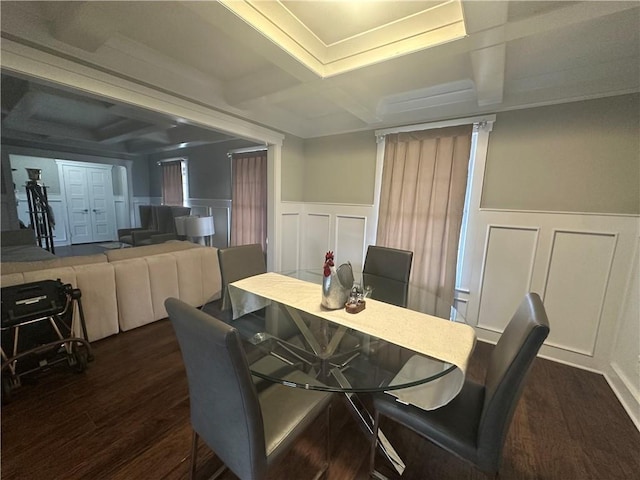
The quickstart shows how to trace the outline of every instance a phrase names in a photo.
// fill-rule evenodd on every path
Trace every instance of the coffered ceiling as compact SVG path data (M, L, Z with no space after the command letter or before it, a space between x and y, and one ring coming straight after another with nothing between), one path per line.
M8 43L26 45L256 123L304 138L487 113L640 91L640 4L636 1L406 1L278 1L226 0L195 2L10 2L1 2L3 49ZM203 133L202 141L217 141L224 137L210 138L198 128L95 98L81 100L76 92L56 92L55 85L12 84L11 101L6 101L3 81L3 134L54 136L64 134L72 141L117 147L126 153L145 152L196 141L197 133Z

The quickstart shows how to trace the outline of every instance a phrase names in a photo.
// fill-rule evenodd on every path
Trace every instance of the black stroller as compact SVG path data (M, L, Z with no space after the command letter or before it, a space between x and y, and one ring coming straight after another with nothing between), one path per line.
M12 391L21 385L21 377L46 370L57 364L64 362L73 370L80 373L86 369L88 361L92 359L91 347L88 341L81 301L81 291L68 284L63 284L59 279L41 281L1 288L1 353L2 361L1 374L3 403L10 400ZM74 302L78 303L80 322L84 338L74 337Z

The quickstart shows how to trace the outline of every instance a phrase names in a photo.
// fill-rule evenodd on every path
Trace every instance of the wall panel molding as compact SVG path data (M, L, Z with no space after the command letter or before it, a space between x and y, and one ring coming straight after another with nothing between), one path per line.
M300 235L301 213L284 213L282 216L282 237L282 251L287 253L282 258L282 271L294 271L300 269L300 254L301 244Z
M367 218L364 216L348 215L340 214L335 216L335 238L334 243L336 246L336 258L343 262L347 259L352 265L355 272L363 271L363 263L362 259L365 253L366 237L366 230Z
M538 242L539 228L526 226L514 226L495 224L489 224L487 228L480 279L477 327L496 332L501 332L504 328L523 297L531 288L533 272Z
M282 235L287 235L297 239L298 243L297 249L288 241L282 243L281 248L282 266L290 266L295 263L289 259L297 251L298 259L297 268L321 268L323 263L326 251L331 250L336 253L336 263L351 262L355 269L362 268L365 253L367 246L375 241L375 227L370 220L373 210L373 205L359 205L324 203L282 202L280 215ZM292 232L297 227L297 233ZM297 219L294 223L293 218Z
M478 228L484 233L476 235L480 240L471 246L470 261L465 263L470 280L466 319L469 324L479 326L476 330L479 340L496 343L503 329L486 317L487 302L496 303L487 294L498 289L503 296L510 297L514 311L504 311L505 323L512 315L522 298L515 291L501 290L487 276L487 270L493 263L486 254L492 248L488 230L498 227L537 229L538 237L529 290L540 293L548 311L551 328L550 336L542 347L540 355L558 362L617 377L610 366L616 348L615 343L616 326L624 304L624 295L629 281L633 258L640 231L640 222L638 216L527 212L483 209L476 213ZM570 235L576 235L583 252L590 239L595 239L593 251L572 257L572 242L565 242ZM530 258L530 250L522 251L520 266ZM629 336L627 323L624 327L623 339ZM582 289L578 286L586 282L591 287ZM633 358L634 363L638 361L639 351ZM579 273L580 268L586 268L586 274ZM457 297L467 297L459 291ZM504 298L500 302L507 303L510 299ZM631 360L626 359L621 363L628 364ZM626 389L620 381L621 389Z
M574 352L582 355L593 356L603 313L605 299L617 243L617 233L571 229L553 229L550 252L547 264L545 281L542 297L549 316L566 319L567 321L552 330L546 343L551 346Z
M631 267L625 287L624 297L613 337L610 361L605 372L605 378L634 422L636 426L640 431L640 324L638 320L640 316L640 237L636 237L632 258Z
M335 249L331 240L333 231L335 231L332 215L328 213L308 213L305 217L304 222L303 233L302 258L301 267L306 269L313 268L321 268L323 263L326 251ZM283 257L287 254L283 251Z

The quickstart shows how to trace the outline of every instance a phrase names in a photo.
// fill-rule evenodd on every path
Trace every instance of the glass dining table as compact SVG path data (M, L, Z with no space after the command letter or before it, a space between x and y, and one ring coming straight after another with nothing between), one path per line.
M233 309L224 320L239 330L257 388L278 382L289 387L342 393L364 432L372 436L373 420L357 394L383 392L395 396L398 401L427 409L438 408L454 398L462 387L467 363L475 344L475 333L452 306L421 288L370 275L355 275L355 283L365 294L365 309L358 313L347 313L345 309L327 310L320 305L322 288L322 270L297 270L288 272L263 274L230 284L229 291ZM382 433L379 444L382 451L400 474L405 465ZM305 372L304 381L291 381L294 370Z

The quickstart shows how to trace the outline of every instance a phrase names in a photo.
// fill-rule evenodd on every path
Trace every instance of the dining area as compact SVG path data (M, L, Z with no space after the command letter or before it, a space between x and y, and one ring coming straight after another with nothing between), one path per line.
M367 476L379 479L401 477L407 468L402 451L396 448L380 427L381 420L396 422L472 465L478 471L494 475L499 471L507 431L530 367L550 328L540 297L529 293L518 309L490 357L484 382L475 382L465 377L476 343L475 332L448 302L410 282L411 252L370 245L362 272L353 272L350 264L334 266L332 252L327 253L324 268L268 273L260 245L247 245L218 250L224 292L220 301L195 309L176 299L167 299L166 307L181 348L190 389L192 436L189 478L198 478L198 444L203 443L224 462L211 479L223 474L228 468L241 479L267 478L269 469L316 418L325 416L326 450L323 465L317 472L306 472L305 478L320 478L331 469L331 406L341 401L369 447Z
M231 480L248 477L237 468L257 462L266 479L315 478L354 480L373 478L472 480L496 477L474 463L473 448L463 440L464 453L445 441L454 441L456 431L469 434L465 427L480 420L480 391L501 376L500 347L476 340L463 371L455 363L414 352L363 329L372 328L366 317L379 307L419 317L429 315L452 330L469 331L460 312L438 308L439 314L427 313L428 295L409 283L407 290L373 285L365 298L365 308L358 313L321 309L323 269L266 272L262 251L246 247L219 251L225 285L235 284L236 292L263 288L242 283L278 276L306 282L315 308L328 316L350 318L348 326L305 311L299 303L287 310L284 299L262 299L263 307L235 318L231 294L199 310L182 306L173 311L173 317L199 320L202 326L215 323L227 339L235 338L234 375L242 376L244 391L234 398L230 393L233 382L210 390L211 400L200 404L202 389L192 389L188 362L171 319L164 319L93 343L96 361L91 364L90 375L63 376L53 372L20 392L20 399L2 407L2 479L43 478L152 479L183 480L189 478ZM520 393L519 403L506 413L512 416L506 434L493 428L496 424L485 419L502 443L499 479L632 478L636 471L638 433L602 376L538 357L533 362L521 392L510 383L507 391ZM460 392L439 408L428 410L396 401L399 392L413 388L422 389L438 381L455 379L456 374L464 378ZM247 431L264 449L231 448L233 459L227 455L238 425L246 426L247 419L256 420ZM416 355L433 368L427 374L392 384L403 366ZM194 415L212 416L221 444L214 443L194 420ZM223 377L218 359L200 370L206 385L215 386L215 377ZM214 348L203 330L188 344L203 343L209 352L224 352L225 348ZM388 443L405 467L402 475L383 450ZM364 277L369 264L362 274L354 273L364 292L380 278ZM213 415L215 405L227 407L224 419ZM317 353L308 344L302 331L306 325L308 338L316 340ZM384 290L395 294L384 302L374 298ZM485 448L476 457L493 458ZM501 400L500 388L494 389L492 398ZM289 313L298 312L301 321L296 323ZM504 403L498 402L499 414L505 415ZM398 314L386 321L398 325ZM434 436L436 431L448 434L447 438ZM614 450L615 458L602 454ZM252 461L243 456L252 451Z

